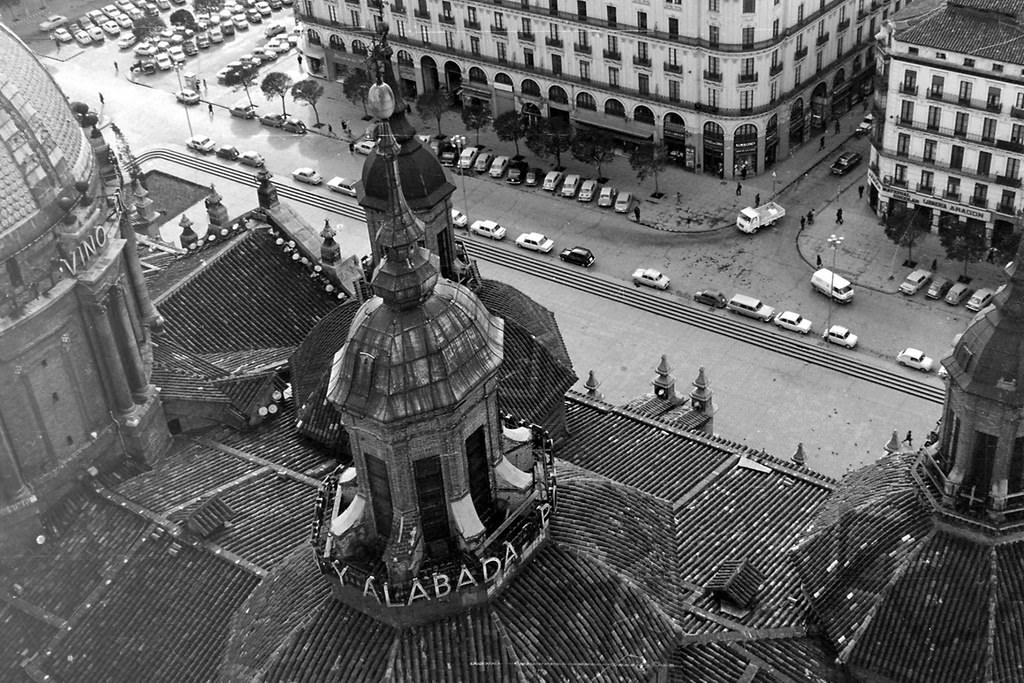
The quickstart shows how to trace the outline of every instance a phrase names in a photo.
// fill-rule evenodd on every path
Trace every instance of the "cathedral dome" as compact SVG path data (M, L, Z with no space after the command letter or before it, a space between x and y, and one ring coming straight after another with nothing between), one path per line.
M431 208L456 189L447 179L444 169L437 158L414 136L401 141L398 154L400 183L406 200L411 209L419 211ZM391 162L383 156L374 151L363 168L362 183L365 193L360 202L364 208L384 210L388 200L387 168Z
M84 132L59 87L31 50L5 26L0 23L0 62L6 66L0 73L0 107L5 125L0 126L0 170L4 191L0 197L0 260L5 261L13 254L22 252L40 237L48 234L52 226L67 212L68 202L57 200L62 197L77 198L81 193L75 184L92 183L96 170L93 152Z

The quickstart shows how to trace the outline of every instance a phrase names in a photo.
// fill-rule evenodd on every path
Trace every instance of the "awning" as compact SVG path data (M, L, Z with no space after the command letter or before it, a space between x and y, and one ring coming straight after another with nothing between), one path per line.
M341 515L333 519L331 525L331 532L333 536L340 537L356 526L362 518L366 504L366 499L358 493L353 500Z
M470 541L485 534L485 528L481 522L473 503L471 496L468 492L467 494L449 504L452 515L460 534L465 540Z
M509 486L522 493L530 489L533 483L533 477L531 473L525 472L514 465L503 456L495 466L494 471L496 476L500 483Z
M617 125L609 121L585 121L577 119L576 123L589 127L612 131L619 135L623 135L643 141L649 141L653 139L653 133L647 134L630 129L625 126L629 125L624 123Z
M490 98L492 92L490 86L487 84L478 83L470 80L466 80L461 83L461 89Z
M575 123L613 131L619 134L642 140L653 140L653 126L649 124L627 122L624 118L610 115L600 112L577 108L574 118Z

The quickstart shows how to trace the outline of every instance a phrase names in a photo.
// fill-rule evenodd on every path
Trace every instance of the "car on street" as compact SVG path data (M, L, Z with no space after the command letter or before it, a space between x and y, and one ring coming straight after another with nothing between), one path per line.
M54 32L54 35L57 41L63 43L71 42L74 38L68 30L62 27L58 27Z
M120 50L127 50L132 48L135 44L137 39L132 33L128 33L123 36L119 38L117 45Z
M873 114L867 114L862 120L855 130L855 135L866 135L871 133L873 128Z
M983 288L976 291L967 302L966 307L969 311L977 312L989 305L992 301L995 295L994 290L987 288Z
M304 134L307 132L306 124L300 120L289 116L281 125L282 130L293 133Z
M376 141L364 139L359 141L354 144L354 151L359 154L364 155L368 155L372 153L376 146Z
M292 178L296 181L312 185L319 185L323 179L317 171L309 167L301 167L292 171Z
M550 192L555 192L561 184L565 177L564 173L560 171L552 170L545 175L543 181L542 190Z
M901 284L899 289L902 294L910 296L915 294L930 282L932 275L931 271L924 269L916 269L909 274Z
M858 342L858 337L847 328L837 324L831 326L825 333L824 338L827 342L845 347L849 349L855 348Z
M256 108L254 105L245 104L232 107L229 111L230 116L245 119L252 119L256 117Z
M356 185L358 181L344 178L336 175L326 182L327 188L334 192L353 197L357 197Z
M506 183L517 185L523 183L529 167L527 163L523 161L519 161L510 163L506 177Z
M614 206L618 192L614 186L606 185L601 188L597 203L599 207L605 208L609 208Z
M454 227L465 228L468 226L468 216L459 210L452 207L451 212L451 219Z
M68 18L66 16L54 14L49 16L39 24L39 30L42 32L47 32L54 31L58 28L66 26L69 22Z
M727 300L723 293L716 290L709 289L697 291L694 295L695 302L711 306L717 308L725 308L727 304Z
M950 280L945 278L940 277L934 279L930 285L926 293L926 297L930 299L943 299L954 283Z
M187 105L197 105L200 101L200 95L196 91L189 89L184 89L176 93L176 100L180 103Z
M532 187L538 186L544 177L544 173L542 169L536 167L532 167L527 170L524 181L525 185Z
M131 30L133 26L133 21L130 17L125 14L119 14L111 18L122 30Z
M286 118L283 114L271 113L270 114L266 114L259 117L261 125L280 128L283 124Z
M157 51L156 47L148 41L144 41L137 44L134 49L134 54L139 57L147 57L155 55Z
M615 201L614 208L615 212L620 213L627 213L631 210L633 203L633 198L630 192L621 192L617 197Z
M217 157L233 161L238 159L240 155L239 149L232 145L226 144L218 147L215 153Z
M932 372L935 366L935 361L931 358L927 356L921 351L917 349L908 347L899 352L896 357L898 363L907 367L924 372Z
M154 59L158 68L163 71L170 71L173 67L173 63L169 55L165 52L158 52Z
M974 292L966 283L955 283L946 294L944 299L947 304L952 305L958 305L970 297Z
M580 202L592 202L597 192L598 185L596 180L592 179L587 179L582 182L577 199Z
M183 64L187 58L182 48L178 45L173 45L169 48L167 53L174 63Z
M844 175L858 165L862 159L862 155L856 152L845 152L838 157L834 163L830 166L831 173L837 175Z
M101 43L105 42L106 36L102 29L94 25L93 26L83 27L94 43Z
M195 42L196 46L200 49L208 49L211 45L208 32L204 31L197 34L195 38Z
M214 151L216 146L215 142L207 136L191 136L186 142L186 146L189 148L204 154L210 153Z
M509 157L502 155L494 158L490 165L488 173L489 173L490 177L498 179L503 177L508 170L510 161Z
M255 8L261 15L263 17L267 17L271 16L272 12L270 5L265 2L257 2Z
M492 220L481 219L473 222L469 229L470 233L488 237L495 240L502 240L505 236L507 231L505 227Z
M578 174L570 174L565 177L561 188L560 195L564 198L575 198L579 190L582 179Z
M249 25L245 15L243 14L237 14L232 16L231 24L235 30L244 31L248 31Z
M156 73L157 69L157 66L154 60L150 59L143 59L137 61L130 66L130 71L145 74L147 75Z
M485 151L480 151L477 156L472 169L477 173L487 173L494 158L493 153Z
M554 246L554 242L543 234L536 232L527 232L519 235L515 242L518 247L542 253L547 253L551 252Z
M224 38L224 34L220 26L212 26L208 31L209 38L211 43L218 44L223 42Z
M287 28L280 24L276 24L269 26L265 29L264 34L267 39L272 38L280 34L283 34L287 32Z
M247 9L244 14L247 21L252 24L257 24L262 23L262 16L257 10L253 9Z
M114 37L120 35L120 28L114 21L108 20L101 24L100 28L109 36Z
M578 246L564 249L560 252L559 257L562 261L589 268L595 261L595 257L592 251L586 247Z
M773 319L774 324L780 328L806 335L811 331L812 325L811 321L805 318L799 313L791 311L784 311Z
M88 33L86 33L83 29L79 28L79 29L72 32L73 37L76 42L80 45L85 46L91 44L92 40Z
M659 271L654 269L646 268L638 268L632 274L632 280L635 286L642 285L662 290L667 290L670 284L670 279Z
M265 159L260 153L250 150L239 155L238 160L240 164L257 168L261 168L265 166Z

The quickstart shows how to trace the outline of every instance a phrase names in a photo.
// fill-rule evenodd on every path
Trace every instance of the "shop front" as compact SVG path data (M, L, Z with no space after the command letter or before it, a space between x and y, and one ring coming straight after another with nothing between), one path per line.
M704 124L703 131L703 168L705 172L714 174L721 178L725 179L725 156L724 131L717 123L709 121Z
M797 98L793 103L790 110L789 133L789 140L791 148L802 144L805 137L805 110L803 98Z
M669 160L691 171L696 169L696 149L687 143L688 134L682 117L674 113L670 113L665 116L663 127L663 138Z
M734 134L733 145L735 171L734 175L744 179L749 175L757 174L759 170L758 157L758 128L752 124L744 124L738 128Z

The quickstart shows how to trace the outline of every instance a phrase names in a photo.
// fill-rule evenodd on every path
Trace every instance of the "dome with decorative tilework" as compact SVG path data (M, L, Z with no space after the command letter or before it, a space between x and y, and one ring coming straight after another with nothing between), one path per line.
M37 240L46 240L52 228L68 210L58 201L62 196L77 197L80 193L74 188L77 182L91 182L97 170L92 149L64 94L33 52L5 26L0 25L0 91L0 187L0 261L27 249Z

